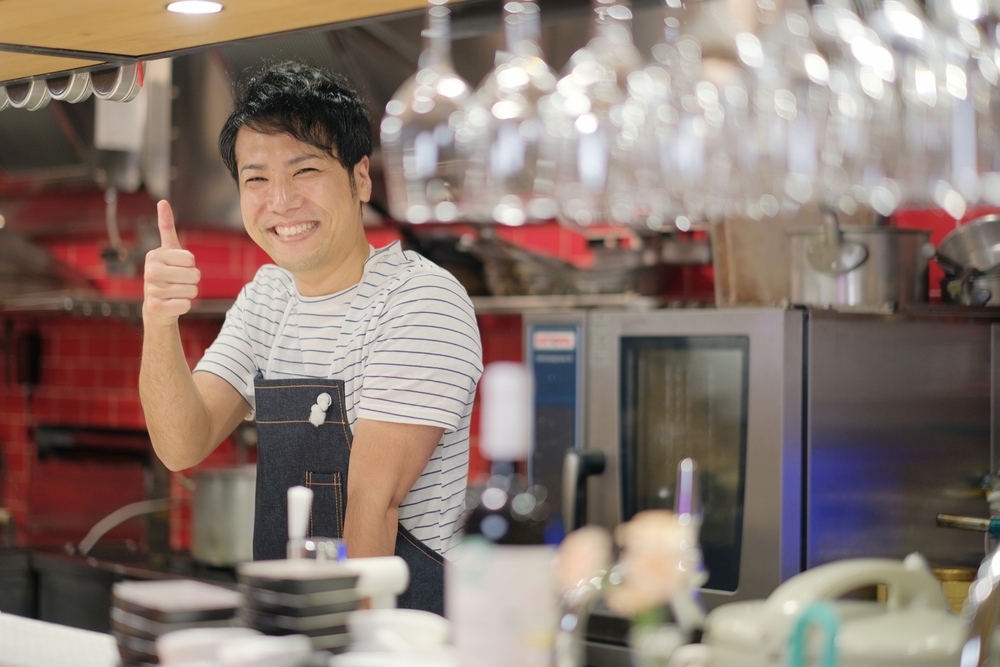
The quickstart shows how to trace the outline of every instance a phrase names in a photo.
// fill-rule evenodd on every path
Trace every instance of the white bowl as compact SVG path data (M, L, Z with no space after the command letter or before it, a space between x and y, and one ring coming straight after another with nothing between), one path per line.
M194 628L171 631L160 635L156 640L156 650L162 665L177 665L194 662L215 661L218 647L229 640L262 635L257 630L240 627L221 627L219 628Z
M458 667L459 663L456 657L450 652L441 654L431 653L420 655L409 655L386 653L345 653L331 657L328 667Z
M219 647L217 657L220 667L296 667L305 661L312 653L312 644L306 635L289 635L287 636L260 636L230 640Z
M397 653L409 650L425 651L443 646L448 638L451 626L450 622L438 615L425 611L405 609L374 609L351 612L347 620L347 626L357 644L383 646L386 652Z

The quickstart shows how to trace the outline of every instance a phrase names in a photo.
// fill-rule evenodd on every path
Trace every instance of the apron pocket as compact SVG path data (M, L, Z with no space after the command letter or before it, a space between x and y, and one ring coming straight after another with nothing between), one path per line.
M305 486L314 491L314 496L310 521L310 536L338 538L343 538L343 530L345 499L340 472L328 473L315 473L307 470Z

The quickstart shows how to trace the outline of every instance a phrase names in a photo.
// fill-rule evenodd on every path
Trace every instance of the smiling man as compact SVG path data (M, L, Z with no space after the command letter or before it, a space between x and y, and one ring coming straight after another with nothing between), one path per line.
M144 335L140 393L154 450L169 469L180 470L200 463L241 420L253 416L258 423L258 463L254 545L254 559L284 558L287 536L286 491L300 484L314 489L311 535L345 538L350 557L400 555L411 568L411 585L398 602L403 606L442 613L443 558L450 546L466 491L469 425L475 388L482 371L480 340L472 306L463 288L449 273L395 243L378 250L368 245L362 225L362 204L370 199L371 124L363 101L338 78L325 71L285 62L252 75L237 91L235 109L220 134L221 155L237 182L243 219L248 234L272 259L239 294L217 338L191 373L185 359L176 320L190 309L201 277L192 254L180 247L169 203L158 203L161 247L147 254L143 311Z

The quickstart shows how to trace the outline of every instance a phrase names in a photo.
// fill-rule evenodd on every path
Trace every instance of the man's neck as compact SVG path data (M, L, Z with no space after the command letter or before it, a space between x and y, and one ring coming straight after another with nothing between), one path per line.
M331 271L318 271L307 274L301 274L294 275L296 287L301 296L311 297L322 296L336 293L352 287L360 282L364 269L364 265L370 255L370 248L366 238L362 235L349 254Z

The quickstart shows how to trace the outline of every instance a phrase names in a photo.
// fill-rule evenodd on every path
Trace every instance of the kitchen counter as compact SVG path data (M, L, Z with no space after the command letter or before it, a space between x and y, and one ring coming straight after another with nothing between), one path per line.
M93 555L87 557L55 551L32 551L31 564L37 580L37 614L39 619L83 629L104 632L110 632L111 591L114 584L122 580L195 579L235 589L235 569L210 567L194 561L186 554L145 554L114 547L94 549Z

